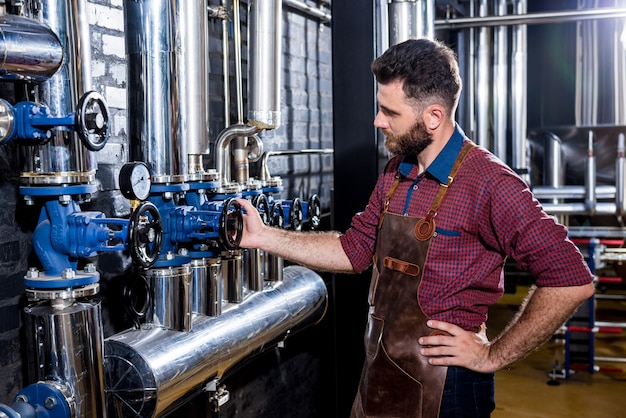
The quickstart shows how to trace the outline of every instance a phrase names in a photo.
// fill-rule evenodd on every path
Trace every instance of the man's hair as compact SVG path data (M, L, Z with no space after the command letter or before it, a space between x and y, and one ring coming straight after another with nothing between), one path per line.
M459 99L462 86L457 59L454 51L441 42L424 39L411 39L398 44L391 47L372 63L372 71L378 83L385 84L396 81L403 81L403 90L408 100L415 100L422 109L432 104L437 103L444 106L452 117Z

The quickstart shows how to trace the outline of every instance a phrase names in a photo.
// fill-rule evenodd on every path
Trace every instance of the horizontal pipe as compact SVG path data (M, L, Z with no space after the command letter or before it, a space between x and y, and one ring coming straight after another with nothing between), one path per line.
M323 148L325 149L313 149L291 150L284 150L268 151L263 154L261 166L261 180L269 180L271 177L267 164L268 157L283 155L306 155L327 154L331 154L334 152L333 149Z
M583 10L576 10L552 12L534 13L522 15L489 16L474 18L455 18L451 19L435 20L435 29L440 30L457 29L477 27L511 26L511 25L532 24L558 23L565 22L575 22L584 20L607 19L626 17L626 8L621 8L602 8Z
M285 5L294 8L321 20L323 24L324 23L329 23L332 19L332 15L318 8L315 8L301 1L295 0L283 0L283 5Z
M558 187L546 186L533 187L533 194L538 199L551 199L555 198L564 199L574 199L578 198L581 199L585 197L585 186L562 186ZM595 189L596 197L599 199L610 199L615 198L616 189L615 186L606 185L604 186L597 186Z
M283 338L291 332L321 319L327 306L327 289L321 277L309 269L299 266L290 266L284 269L283 281L268 284L265 290L253 293L238 304L231 305L218 317L195 316L191 332L179 332L157 327L124 332L105 339L105 367L107 398L109 407L114 409L116 414L110 411L109 417L120 416L154 417L169 413L203 388L208 382L221 378L226 370L245 357Z
M2 15L0 19L0 79L7 80L24 79L36 81L44 81L56 73L63 61L63 49L60 41L56 34L48 27L34 20L14 15Z

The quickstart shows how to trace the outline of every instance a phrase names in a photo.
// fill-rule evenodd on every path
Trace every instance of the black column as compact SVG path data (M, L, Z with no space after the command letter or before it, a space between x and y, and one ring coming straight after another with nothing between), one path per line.
M340 0L332 2L333 77L334 177L333 208L333 228L343 232L349 227L351 218L355 213L364 210L378 175L376 130L373 125L375 114L375 83L370 70L371 63L375 56L374 0ZM333 318L335 341L335 383L337 407L336 417L347 417L357 388L364 356L363 337L367 312L367 296L370 272L357 275L335 275L329 284L330 302L330 314Z

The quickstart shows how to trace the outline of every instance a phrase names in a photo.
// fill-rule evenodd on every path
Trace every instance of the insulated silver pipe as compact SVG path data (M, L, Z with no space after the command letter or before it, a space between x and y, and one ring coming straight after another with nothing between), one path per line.
M283 0L283 5L285 5L294 8L310 15L319 19L324 23L330 23L332 17L330 13L326 13L321 9L315 8L309 5L304 2L296 0Z
M600 19L611 19L615 18L626 17L626 8L602 8L552 12L535 13L520 15L494 16L483 16L476 18L458 18L439 20L434 21L436 30L445 30L475 27L487 27L507 25L539 24L552 23L572 22L576 21Z
M309 269L299 266L291 266L284 269L284 281L275 283L261 292L252 293L240 304L232 306L217 317L195 316L192 332L177 332L157 327L138 330L132 330L109 337L105 342L106 384L110 417L153 417L165 415L194 395L213 379L220 379L231 366L257 350L284 338L287 333L317 321L323 317L327 304L327 289L321 277Z
M425 38L434 39L434 2L429 0L389 0L388 8L389 30L389 44L394 45L413 38Z
M527 98L528 94L527 85L527 29L526 25L518 25L513 28L512 41L511 76L511 113L512 135L512 148L511 153L512 167L528 184L530 181L529 166L527 155ZM514 4L514 15L525 15L527 12L527 0L516 0Z
M40 101L49 108L51 115L63 117L75 112L78 101L84 94L92 89L90 35L89 31L88 4L87 0L41 1L38 16L56 35L62 42L63 57L61 66L53 76L39 85L39 98L35 101ZM54 128L51 140L45 144L31 147L25 150L25 163L21 181L30 185L45 184L87 183L94 180L97 162L94 154L85 147L75 132L62 128Z
M616 190L615 201L618 215L623 216L626 212L626 167L625 142L625 137L623 133L619 133L618 138L617 155L615 172Z
M249 37L248 41L249 49L249 60L248 123L261 129L277 129L281 123L280 101L282 84L282 0L250 0L249 7Z
M486 27L480 27L478 31L476 74L475 86L476 100L476 132L475 140L477 144L489 149L491 146L491 139L489 131L489 106L491 89L490 88L490 75L491 67L490 60L491 56L490 47L490 29ZM488 0L479 0L479 8L478 12L480 16L487 16L488 10Z
M107 418L104 395L103 350L104 342L100 301L84 301L82 302L68 302L68 305L60 309L53 307L47 302L31 304L24 309L26 335L28 346L36 350L36 355L29 355L28 371L31 382L35 383L39 381L52 380L65 387L69 395L69 405L73 413L72 417L89 418Z
M544 138L544 150L543 185L554 188L558 188L564 185L565 181L565 172L563 159L562 140L556 135L548 132ZM554 198L550 203L559 203L558 199Z
M507 125L509 88L508 77L508 36L506 27L498 27L494 29L494 63L493 86L493 151L495 155L505 162L507 162ZM496 15L502 16L507 14L507 0L497 0L494 5Z
M206 84L207 72L205 57L206 49L206 0L189 2L170 0L125 0L124 5L125 31L128 75L128 109L132 109L133 117L128 118L128 134L131 147L131 159L148 162L152 167L155 178L163 176L185 175L189 173L187 154L200 154L208 148Z
M50 28L32 19L8 14L0 16L0 64L0 79L11 81L18 79L40 82L50 78L62 66L63 50L60 40Z
M596 192L596 162L594 152L594 132L589 130L588 139L588 155L586 160L585 183L585 206L588 212L593 215L595 210L597 201Z

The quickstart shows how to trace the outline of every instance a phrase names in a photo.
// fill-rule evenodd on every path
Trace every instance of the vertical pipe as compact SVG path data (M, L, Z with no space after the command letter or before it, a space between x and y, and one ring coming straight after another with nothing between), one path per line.
M282 0L251 0L249 6L249 37L248 42L249 48L248 107L248 124L264 129L277 129L281 123L280 102L282 59Z
M616 25L614 41L614 74L613 72L615 89L614 99L615 101L614 106L615 112L614 123L617 125L626 125L626 77L623 75L626 74L626 19L623 23L620 21L616 21Z
M596 163L594 153L594 132L589 130L588 139L588 153L586 161L585 182L585 206L590 215L595 214L596 198Z
M490 146L489 123L490 75L490 43L489 39L490 29L487 27L482 27L478 29L478 48L476 68L477 72L476 85L476 140L477 144L489 148ZM478 13L480 17L487 16L488 4L488 0L480 0Z
M40 100L50 109L52 115L65 116L73 112L81 96L91 89L91 55L89 29L89 20L87 14L87 0L67 0L65 1L48 1L40 4L41 12L38 17L58 36L62 43L63 59L60 69L48 80L39 85ZM57 173L64 173L57 182L62 182L69 172L80 176L79 181L84 182L92 180L96 169L96 161L94 153L86 149L75 132L60 128L54 128L52 137L48 143L29 148L26 153L23 177L36 183L37 177L31 177L29 173L50 175L45 179L46 184L56 183L53 176Z
M507 134L508 96L508 29L505 25L494 28L494 63L493 86L493 153L503 161L507 162ZM507 14L507 0L498 0L495 4L495 15L499 16L503 16Z
M434 39L434 0L401 0L403 1L390 0L388 4L389 32L389 44L394 45L412 38L423 38Z
M528 184L530 181L530 175L528 171L527 154L527 53L527 29L526 25L518 25L513 28L512 59L511 77L512 83L511 93L512 97L511 109L512 139L512 148L511 152L512 162L512 167ZM527 5L526 0L516 0L514 8L514 13L518 15L525 15L527 12Z
M564 185L565 179L565 166L563 161L562 142L559 137L551 133L547 133L544 137L544 150L543 185L558 188ZM550 203L557 204L562 201L559 199L552 199Z
M29 378L33 383L46 380L53 380L66 386L73 403L74 417L87 418L106 418L106 412L104 394L104 357L104 342L100 301L84 301L82 302L70 302L60 310L47 303L34 303L24 308L26 336L29 347L39 347L37 358L29 358Z
M616 212L619 217L623 216L626 212L626 206L625 202L626 194L626 168L625 145L625 137L623 133L619 133L618 140L617 153L615 174L616 180Z
M128 131L132 159L145 161L151 164L155 176L188 175L188 154L198 155L207 149L207 101L205 95L207 83L207 69L205 64L206 4L206 0L187 2L171 0L125 0L124 7L128 77L128 108L133 110L133 117L128 119Z

